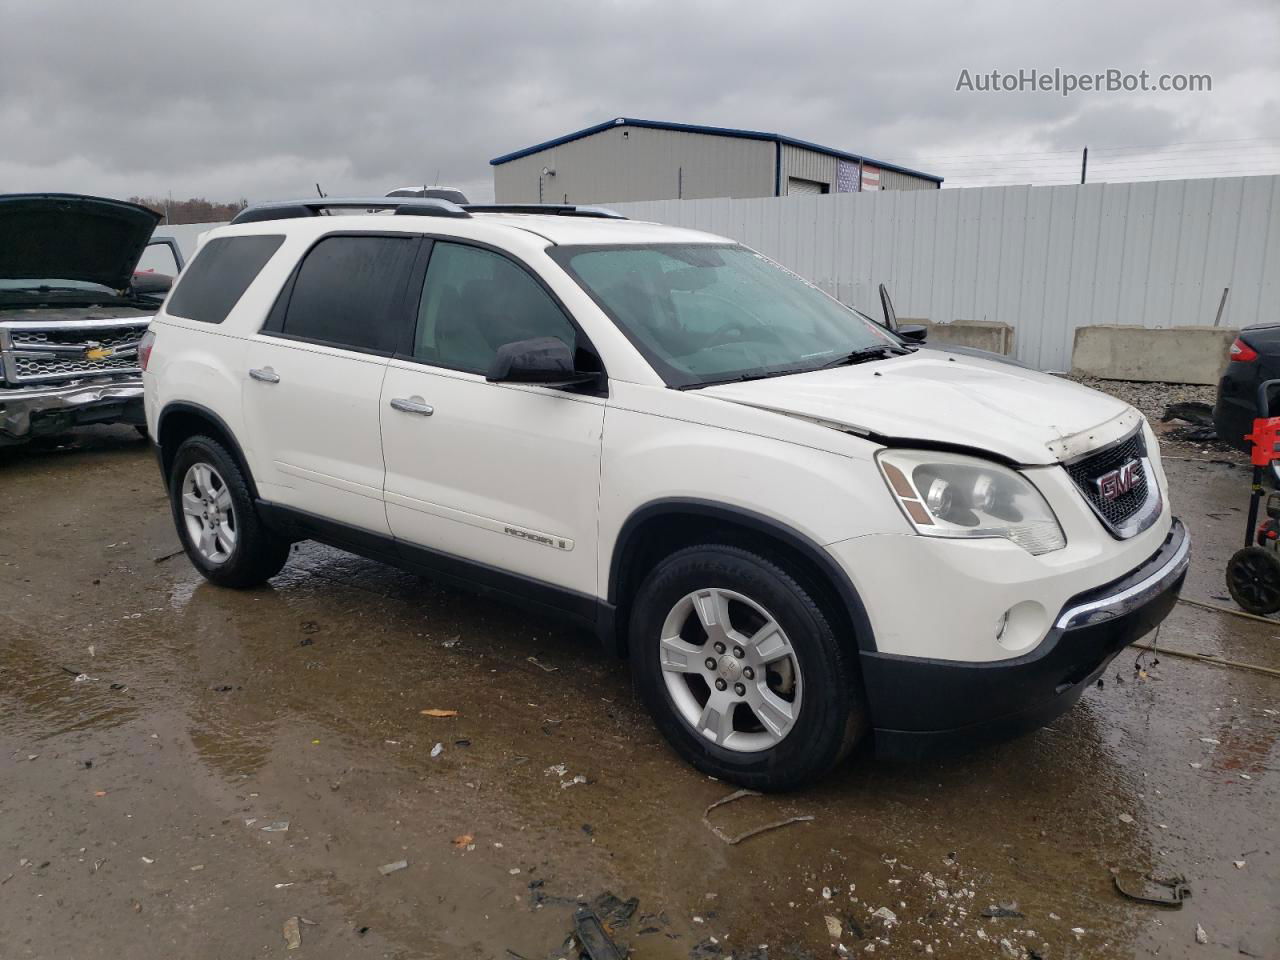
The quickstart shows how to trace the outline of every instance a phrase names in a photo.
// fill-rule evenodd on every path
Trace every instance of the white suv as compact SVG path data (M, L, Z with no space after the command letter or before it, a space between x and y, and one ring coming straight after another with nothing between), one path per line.
M1188 564L1188 534L1170 513L1156 439L1140 414L1122 402L1059 379L1000 362L911 346L761 255L722 237L625 219L596 208L461 206L435 199L322 201L254 207L208 236L153 323L143 354L147 418L187 556L210 582L240 588L263 583L285 565L290 542L308 538L570 617L595 631L607 649L630 658L638 689L662 732L682 755L705 772L755 788L785 788L823 775L868 734L879 751L908 755L1032 729L1065 711L1125 644L1158 624L1174 603ZM331 213L391 206L398 216Z

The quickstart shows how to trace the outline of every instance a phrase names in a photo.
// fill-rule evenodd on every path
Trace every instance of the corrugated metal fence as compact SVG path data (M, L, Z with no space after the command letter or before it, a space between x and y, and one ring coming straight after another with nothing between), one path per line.
M847 303L879 317L878 283L888 285L899 316L945 322L957 319L1004 322L1014 327L1017 358L1047 371L1069 368L1074 331L1080 325L1130 323L1152 328L1213 324L1224 287L1231 287L1220 325L1230 327L1280 319L1280 176L1043 187L1018 186L926 191L889 191L781 198L644 201L611 205L628 216L695 228L727 236L765 253Z

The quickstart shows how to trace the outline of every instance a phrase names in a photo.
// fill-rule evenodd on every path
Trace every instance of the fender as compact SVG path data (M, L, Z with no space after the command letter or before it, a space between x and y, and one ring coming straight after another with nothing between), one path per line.
M614 543L607 586L607 602L615 609L619 600L619 586L623 576L625 561L637 531L647 521L663 515L690 515L721 520L752 530L767 538L780 542L809 561L829 582L843 606L852 624L860 653L875 652L877 648L868 615L859 593L844 570L827 551L806 536L770 517L719 502L692 498L667 498L649 502L632 512L622 526Z
M247 481L252 497L258 498L256 483L238 440L224 419L212 410L202 405L186 401L173 401L163 407L157 419L157 435L154 440L166 486L168 481L167 474L172 452L166 453L163 448L161 439L164 435L165 420L175 414L185 413L210 421L217 427L237 464Z

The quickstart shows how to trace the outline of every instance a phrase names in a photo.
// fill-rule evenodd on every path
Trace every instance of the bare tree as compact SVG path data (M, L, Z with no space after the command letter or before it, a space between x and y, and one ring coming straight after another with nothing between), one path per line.
M231 219L249 204L246 198L230 202L212 202L202 198L191 198L184 200L167 200L158 197L129 197L130 202L145 206L163 215L167 214L169 224L181 224L226 221Z

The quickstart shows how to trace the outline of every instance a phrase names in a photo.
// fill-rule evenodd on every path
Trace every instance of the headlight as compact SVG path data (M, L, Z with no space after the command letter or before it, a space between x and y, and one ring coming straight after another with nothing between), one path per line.
M997 464L972 457L927 451L889 449L879 452L877 461L890 489L918 534L950 538L1006 538L1036 556L1063 548L1067 542L1058 521L1039 491L1021 475Z

